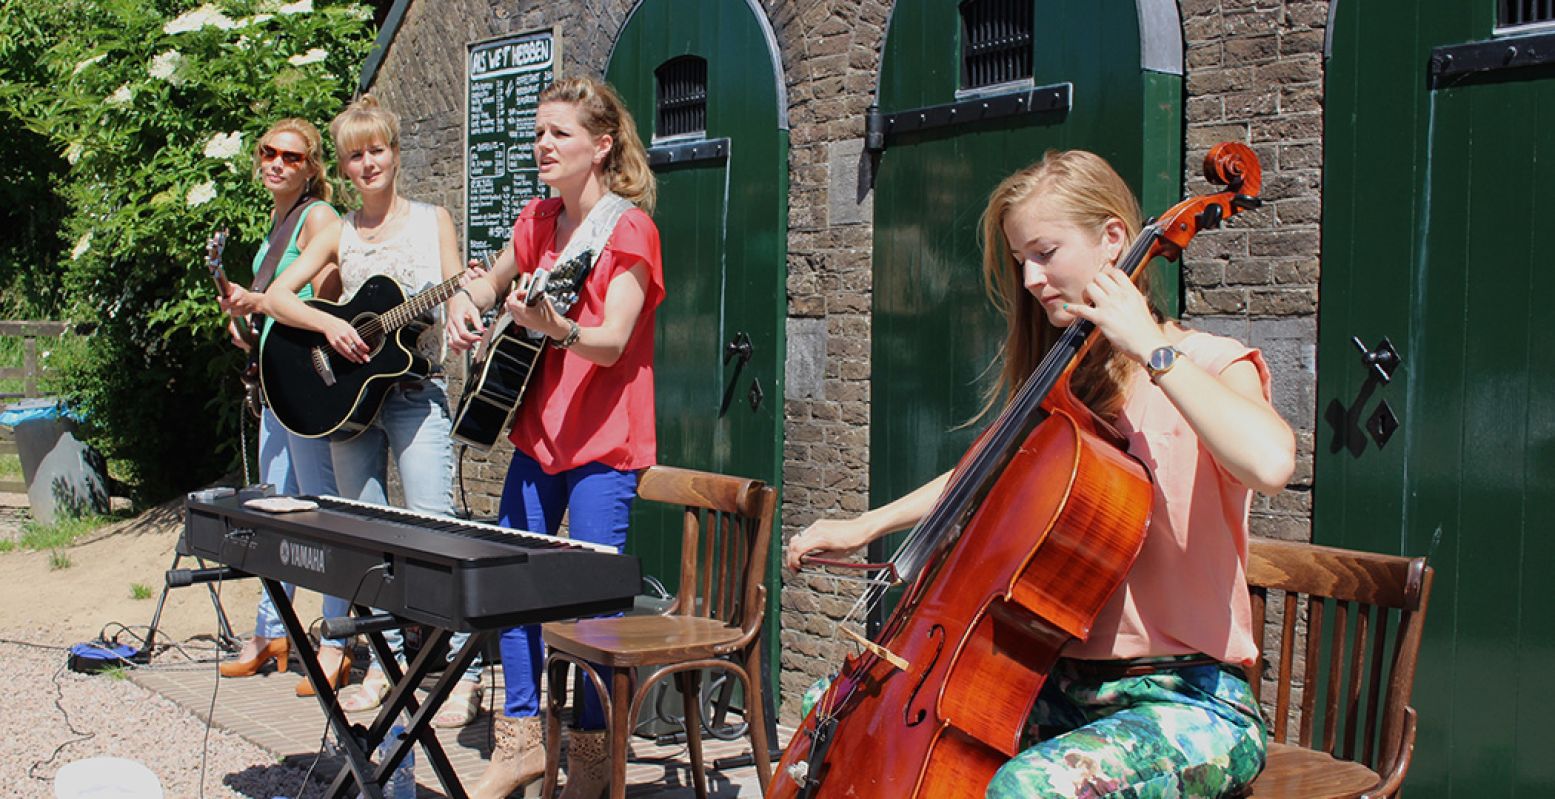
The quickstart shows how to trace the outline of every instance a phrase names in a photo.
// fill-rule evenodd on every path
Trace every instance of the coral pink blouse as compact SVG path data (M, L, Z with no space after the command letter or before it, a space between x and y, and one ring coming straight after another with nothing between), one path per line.
M649 280L643 307L620 360L605 368L569 351L548 348L520 408L510 438L517 448L534 458L546 473L554 474L595 462L620 470L640 470L656 463L653 368L655 311L665 295L659 234L649 215L634 207L621 216L568 316L584 327L598 326L603 318L606 291L612 279L636 266L644 266ZM555 239L556 222L563 205L559 198L529 201L516 220L513 234L514 254L521 272L553 267L559 254Z
M1117 427L1128 438L1128 450L1150 469L1155 479L1152 517L1140 555L1127 578L1096 619L1090 639L1066 647L1063 656L1082 659L1119 659L1203 653L1229 663L1250 664L1256 656L1246 582L1248 519L1252 493L1214 461L1190 426L1166 396L1141 370L1129 390ZM1214 375L1243 359L1257 366L1266 400L1270 397L1270 374L1260 352L1229 338L1194 332L1175 345L1187 358Z

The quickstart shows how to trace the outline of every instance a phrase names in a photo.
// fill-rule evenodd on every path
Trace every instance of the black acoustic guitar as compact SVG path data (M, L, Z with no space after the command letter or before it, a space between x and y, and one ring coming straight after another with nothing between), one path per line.
M475 352L476 360L457 409L452 432L453 438L482 450L489 449L509 427L545 349L546 337L517 325L509 314L504 313L488 330ZM592 251L585 251L548 271L537 270L526 296L526 304L533 305L545 296L560 315L565 315L577 301L579 292L593 264Z
M309 306L351 323L370 350L369 361L358 364L339 355L321 333L273 321L260 352L259 368L260 384L270 407L284 428L299 436L348 438L364 430L376 417L391 386L404 377L425 377L431 365L416 351L416 340L429 325L424 316L459 290L464 275L455 276L408 299L400 285L390 277L378 275L368 279L347 304L317 299L306 301Z

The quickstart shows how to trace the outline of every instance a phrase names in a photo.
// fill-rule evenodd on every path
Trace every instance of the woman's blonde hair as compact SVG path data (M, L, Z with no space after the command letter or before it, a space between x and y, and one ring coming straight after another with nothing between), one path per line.
M610 84L587 77L559 79L540 93L539 103L556 102L568 103L577 108L583 125L593 136L610 135L614 141L602 165L611 191L629 200L649 214L653 213L656 200L656 181L648 163L646 151L637 132L634 118Z
M1067 221L1100 238L1111 219L1122 221L1130 244L1141 229L1141 212L1131 189L1104 159L1088 151L1047 151L1042 160L1007 177L992 192L981 218L984 284L990 299L1006 320L1007 328L1001 351L1003 359L997 383L989 387L979 418L1010 400L1064 331L1050 324L1039 301L1023 287L1022 266L1015 258L1004 232L1005 218L1018 206L1037 195L1048 199ZM1073 393L1098 415L1110 421L1122 407L1124 380L1134 364L1098 334L1096 344L1071 377ZM1147 273L1135 282L1150 297Z
M332 200L333 189L323 154L322 137L315 125L302 118L284 118L277 121L256 141L253 152L254 175L258 178L262 165L261 150L279 134L289 132L299 136L306 145L305 163L310 176L303 194L314 196L327 202Z
M378 100L370 94L364 94L352 102L332 120L329 127L338 158L343 158L351 151L359 149L375 141L380 141L398 154L400 147L400 124L398 115L381 106Z

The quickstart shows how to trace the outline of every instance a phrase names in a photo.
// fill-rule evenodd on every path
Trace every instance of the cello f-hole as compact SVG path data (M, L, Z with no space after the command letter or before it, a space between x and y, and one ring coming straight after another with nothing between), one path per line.
M926 708L919 707L914 712L917 697L937 663L943 651L946 635L944 627L935 623L927 633L927 637L935 641L935 647L933 655L915 685L903 710L905 725L910 728L919 725L927 718L928 712Z

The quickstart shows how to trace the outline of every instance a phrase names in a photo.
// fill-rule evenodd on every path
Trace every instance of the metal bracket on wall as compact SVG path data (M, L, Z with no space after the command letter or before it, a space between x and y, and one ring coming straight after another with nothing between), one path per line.
M1446 82L1472 74L1487 73L1547 65L1555 63L1555 32L1548 32L1436 47L1432 51L1428 64L1428 78L1431 89L1439 88Z
M872 153L883 152L889 138L906 133L1035 113L1067 113L1073 106L1073 84L1066 82L1007 93L968 99L952 103L884 114L876 107L870 107L866 117L865 150Z
M647 149L648 159L650 167L659 167L727 159L730 149L730 139L726 138L702 139L678 143L658 145Z

